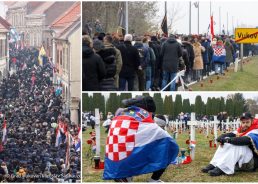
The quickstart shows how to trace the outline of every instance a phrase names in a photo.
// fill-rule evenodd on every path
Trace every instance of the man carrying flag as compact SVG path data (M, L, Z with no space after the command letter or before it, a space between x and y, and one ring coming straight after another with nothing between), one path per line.
M220 144L213 158L208 166L202 169L202 172L207 173L212 176L219 176L224 174L231 175L236 171L255 171L256 168L258 168L258 119L253 119L252 115L247 112L242 115L240 119L241 123L239 128L235 131L231 133L222 134L217 140Z
M169 164L175 160L178 154L179 149L178 146L168 133L158 126L153 119L153 114L157 108L151 96L145 97L141 96L139 97L122 101L125 107L124 109L117 109L116 116L112 121L107 139L106 146L105 165L103 177L104 180L109 180L113 179L117 182L125 182L132 181L132 177L135 176L148 173L153 173L149 181L152 182L161 182L160 178Z

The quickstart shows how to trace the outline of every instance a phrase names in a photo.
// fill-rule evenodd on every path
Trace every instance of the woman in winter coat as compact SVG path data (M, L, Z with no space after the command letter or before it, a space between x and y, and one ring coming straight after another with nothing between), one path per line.
M195 57L194 60L193 68L195 79L199 81L201 78L201 76L203 68L203 63L202 52L206 51L205 50L205 49L199 42L197 38L194 39L193 48Z

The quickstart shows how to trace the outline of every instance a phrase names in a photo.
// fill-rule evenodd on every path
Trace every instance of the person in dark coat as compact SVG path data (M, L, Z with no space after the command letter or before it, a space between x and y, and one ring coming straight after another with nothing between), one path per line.
M189 38L187 37L185 37L182 42L182 47L186 49L189 57L188 63L185 63L186 67L185 78L187 83L190 82L191 74L192 76L191 72L193 67L194 58L195 58L193 47L191 43L189 42Z
M140 57L138 51L135 47L133 47L131 43L132 41L132 36L131 34L127 34L124 39L124 43L121 43L118 47L121 53L123 63L121 71L119 75L119 90L121 91L125 91L126 89L126 81L128 84L128 91L132 91L134 86L134 81L136 74L137 70L140 69Z
M95 45L95 47L93 43L94 50L98 51L95 53L99 54L104 62L105 66L106 73L105 77L101 80L100 84L101 88L101 91L113 91L117 90L115 86L115 79L114 79L116 72L116 61L115 63L116 52L115 48L109 47L111 48L104 47L104 45L101 41L97 40L98 41L94 41ZM98 45L95 44L98 43Z
M209 40L204 37L202 37L201 40L201 44L205 49L205 50L202 54L203 61L204 67L202 76L206 76L205 75L209 76L210 68L211 61L209 55L212 49L210 45L210 42L207 41Z
M179 60L179 59L182 55L182 50L180 45L175 38L175 36L171 34L167 41L163 44L161 50L162 66L163 71L162 78L163 76L162 83L162 88L163 88L171 81L175 78L178 70ZM175 91L176 87L176 81L174 80L170 86L170 91Z
M152 36L151 39L150 43L149 41L149 46L153 49L156 59L153 66L152 70L153 76L152 74L153 80L153 90L160 90L160 81L161 67L162 67L161 65L162 63L160 59L161 46L159 45L158 40L156 36Z
M100 86L100 82L105 76L106 72L104 63L100 56L94 53L92 49L92 41L90 37L88 36L84 36L83 39L82 55L83 55L82 79L83 91L98 91L101 89Z

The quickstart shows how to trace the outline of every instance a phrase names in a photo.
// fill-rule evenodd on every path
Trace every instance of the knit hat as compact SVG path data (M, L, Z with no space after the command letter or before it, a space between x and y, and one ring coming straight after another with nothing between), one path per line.
M135 106L142 108L148 111L149 112L155 112L156 110L156 106L154 101L152 97L148 96L137 96L139 97L128 99L122 100L122 104L126 107Z

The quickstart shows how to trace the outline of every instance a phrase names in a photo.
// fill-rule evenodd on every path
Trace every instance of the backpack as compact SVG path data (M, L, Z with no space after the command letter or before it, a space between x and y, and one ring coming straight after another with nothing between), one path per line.
M143 47L139 48L137 48L139 54L140 60L140 64L144 70L146 68L147 64L144 57L145 53L145 51Z
M116 72L116 57L115 59L116 50L113 48L108 48L104 49L98 52L99 56L100 55L104 62L105 66L106 73L105 78L108 79L106 78L111 78L115 76Z

